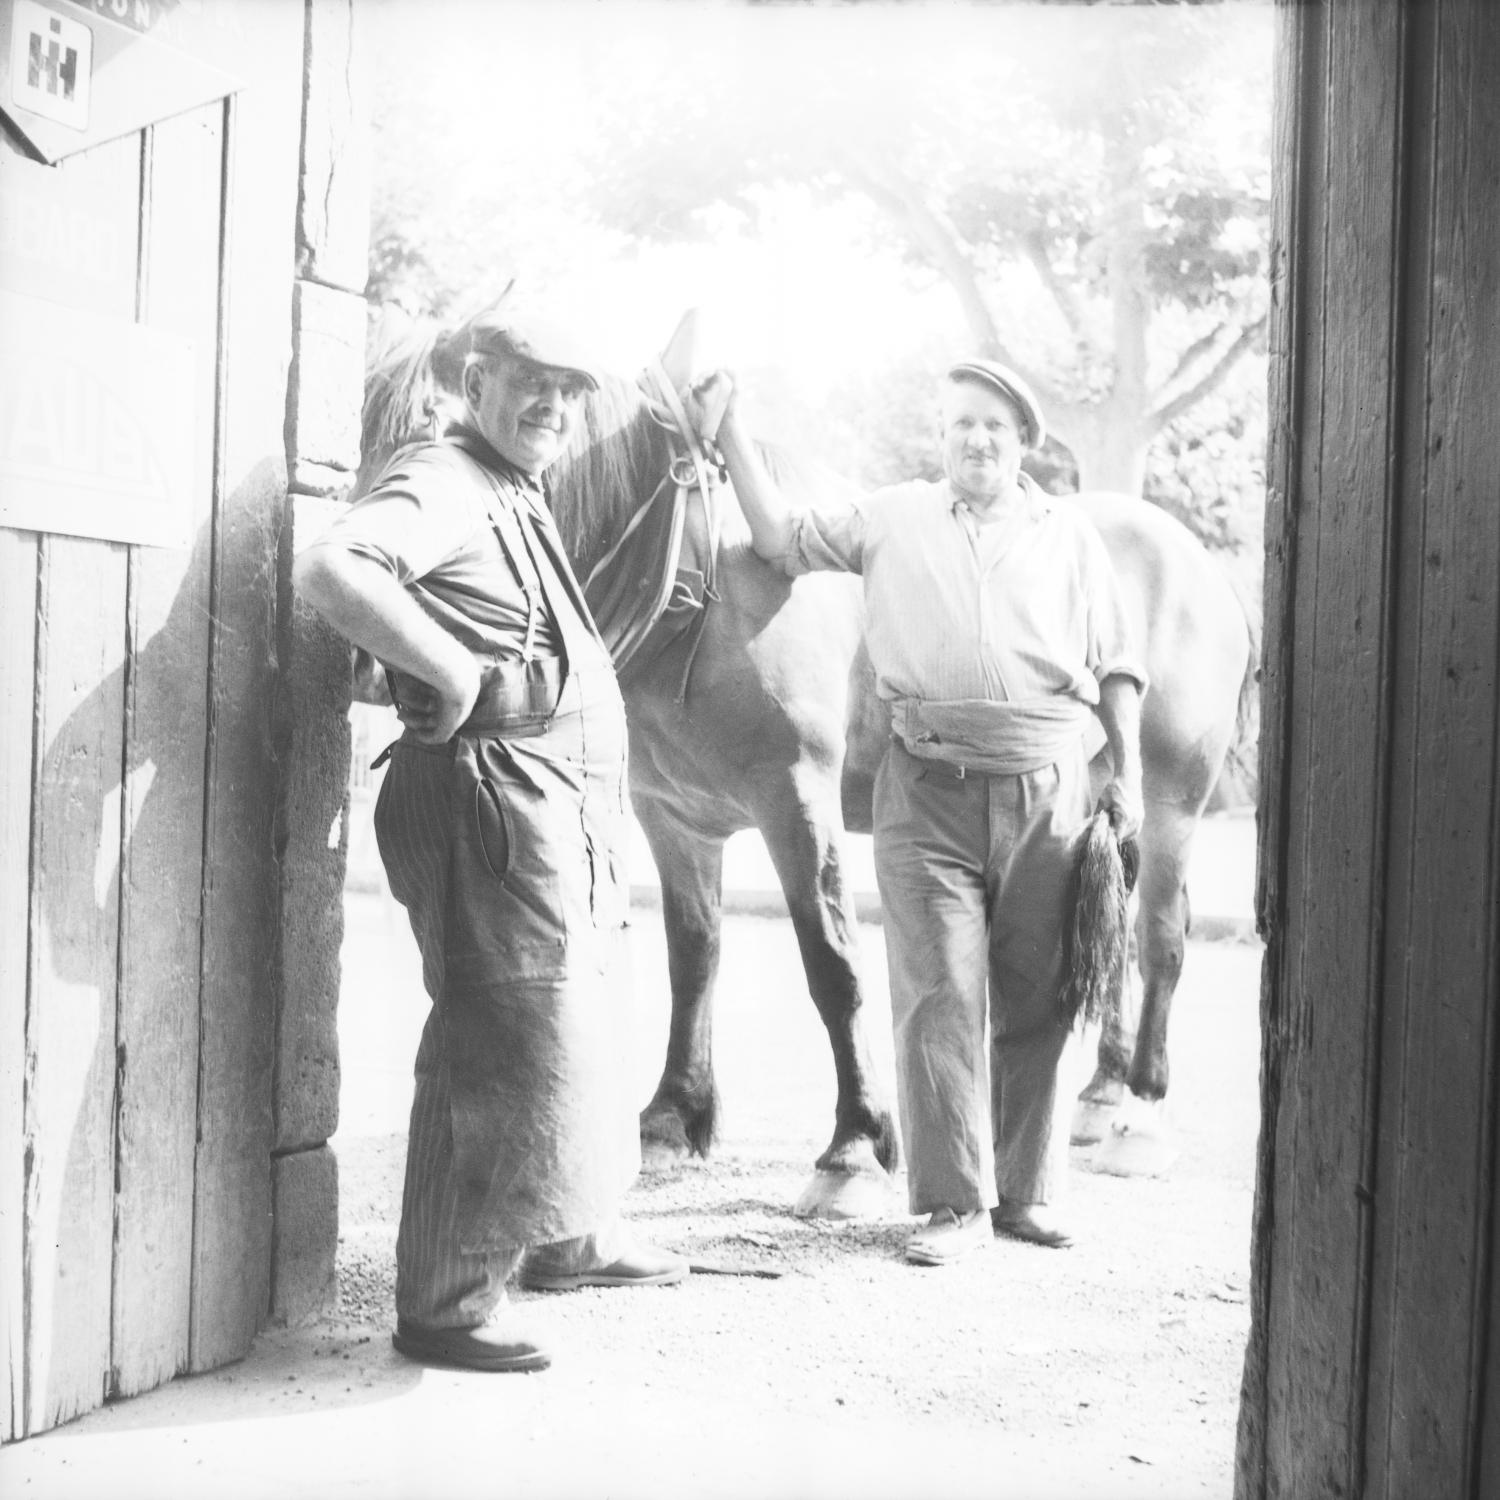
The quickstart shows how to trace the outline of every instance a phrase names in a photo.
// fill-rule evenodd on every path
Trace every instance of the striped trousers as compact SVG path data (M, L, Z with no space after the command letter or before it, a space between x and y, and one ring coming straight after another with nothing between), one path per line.
M527 1246L562 1243L582 1258L602 1254L612 1246L620 1199L639 1167L638 1126L622 1068L629 987L619 964L624 904L618 843L623 826L623 720L613 691L589 708L560 714L546 735L517 742L461 738L441 749L399 743L376 805L376 833L393 895L405 906L422 953L424 982L433 1003L418 1051L397 1254L396 1310L401 1320L430 1328L475 1326L496 1307Z

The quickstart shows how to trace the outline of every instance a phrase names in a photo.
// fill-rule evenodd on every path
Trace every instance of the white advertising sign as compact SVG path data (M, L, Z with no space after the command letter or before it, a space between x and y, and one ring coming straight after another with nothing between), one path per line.
M0 526L152 545L183 546L190 544L194 433L193 345L187 340L150 327L0 290Z
M16 0L11 46L11 94L16 105L39 116L78 130L85 130L89 122L89 98L92 75L92 30L80 21L51 11L31 0Z

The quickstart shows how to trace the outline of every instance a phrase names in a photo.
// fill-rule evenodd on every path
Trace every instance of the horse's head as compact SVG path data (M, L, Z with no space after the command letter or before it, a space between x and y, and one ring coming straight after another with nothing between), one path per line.
M686 313L657 365L633 382L605 375L598 390L584 397L582 432L568 453L548 472L552 510L566 548L581 576L586 576L596 561L621 536L632 516L656 494L688 452L684 418L673 410L676 393L692 378L697 329L696 313Z

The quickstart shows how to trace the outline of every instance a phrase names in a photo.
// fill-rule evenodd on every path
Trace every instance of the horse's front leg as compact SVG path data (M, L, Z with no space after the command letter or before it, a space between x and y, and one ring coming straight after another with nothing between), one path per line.
M637 813L659 874L671 993L671 1013L667 1052L663 1071L654 1095L640 1115L641 1152L647 1164L677 1160L690 1154L706 1156L716 1137L719 1102L712 1061L712 1004L721 945L723 839L689 830L654 804L644 800Z
M793 1211L803 1217L849 1218L882 1212L888 1207L889 1175L897 1166L898 1148L892 1116L878 1089L863 1023L854 905L843 876L839 825L830 808L808 803L793 790L768 800L761 810L761 829L786 897L811 995L829 1036L834 1061L837 1093L833 1136Z

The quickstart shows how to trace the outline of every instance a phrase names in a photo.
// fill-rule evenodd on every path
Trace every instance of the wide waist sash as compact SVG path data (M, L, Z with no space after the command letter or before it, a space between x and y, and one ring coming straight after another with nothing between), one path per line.
M614 699L613 673L601 651L599 664L567 669L560 657L535 658L528 662L517 660L487 664L475 706L457 732L460 736L522 738L543 734L554 720L584 711L602 695ZM391 671L387 674L393 695L399 700L403 676Z
M461 735L521 737L542 732L548 722L561 710L565 679L564 664L560 657L545 657L525 662L517 660L491 664L486 668L479 695L469 717L458 731Z
M1104 739L1096 716L1088 705L1071 696L1057 695L1023 702L980 700L944 700L896 699L891 703L893 731L913 756L959 765L982 774L1019 775L1030 773L1063 759L1085 741L1089 755L1095 753Z

